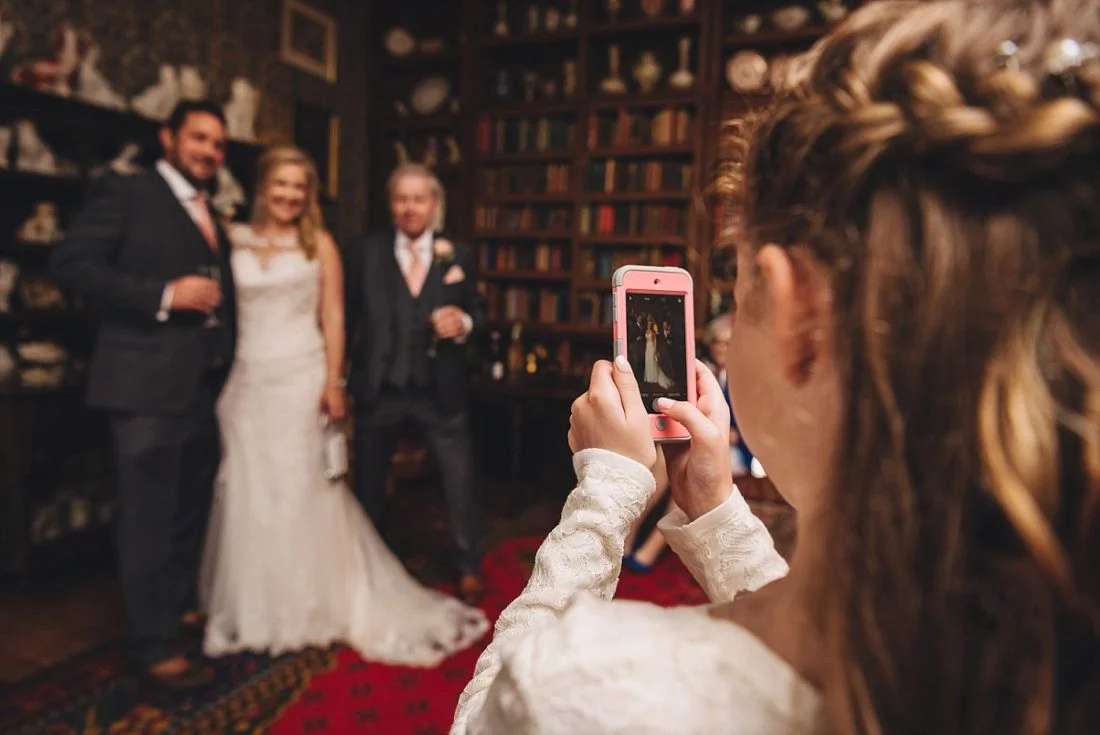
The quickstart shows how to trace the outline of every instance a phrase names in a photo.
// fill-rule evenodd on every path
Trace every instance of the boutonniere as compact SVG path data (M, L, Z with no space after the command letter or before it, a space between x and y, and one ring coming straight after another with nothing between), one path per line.
M455 256L455 249L453 243L447 239L443 238L437 238L434 242L433 246L434 262L436 266L452 261Z

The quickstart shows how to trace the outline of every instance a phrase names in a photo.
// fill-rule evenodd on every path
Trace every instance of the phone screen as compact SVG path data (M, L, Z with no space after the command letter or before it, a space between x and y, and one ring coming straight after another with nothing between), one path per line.
M625 297L627 315L626 334L626 347L627 357L640 387L644 405L649 413L658 413L654 405L656 398L665 397L675 400L688 400L684 294L627 292Z

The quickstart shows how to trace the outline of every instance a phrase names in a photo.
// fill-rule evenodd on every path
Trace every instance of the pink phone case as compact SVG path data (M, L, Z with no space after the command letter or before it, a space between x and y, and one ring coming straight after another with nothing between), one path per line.
M693 282L689 272L680 268L645 266L623 266L614 273L612 283L614 356L623 355L629 358L627 341L628 321L627 293L683 295L686 367L685 374L687 400L694 404L696 400L695 340ZM690 435L682 425L660 414L650 413L651 434L656 442L690 441ZM650 405L646 410L655 410Z

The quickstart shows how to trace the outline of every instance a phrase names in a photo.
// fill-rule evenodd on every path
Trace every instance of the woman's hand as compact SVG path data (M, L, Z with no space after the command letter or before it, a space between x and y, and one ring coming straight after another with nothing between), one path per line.
M686 402L660 398L658 406L664 415L684 426L692 438L690 443L669 444L663 447L673 501L694 521L727 500L732 491L732 472L730 458L730 414L720 386L713 374L702 363L696 361L697 405Z
M329 384L322 395L320 407L321 412L329 418L333 423L337 423L341 421L346 417L347 411L347 400L345 392L342 386L339 385Z
M628 361L620 355L613 364L602 360L595 363L592 370L589 390L574 401L571 411L568 439L569 447L574 453L591 448L604 449L634 460L652 470L657 460L657 453L650 431L650 420L641 398L640 390Z

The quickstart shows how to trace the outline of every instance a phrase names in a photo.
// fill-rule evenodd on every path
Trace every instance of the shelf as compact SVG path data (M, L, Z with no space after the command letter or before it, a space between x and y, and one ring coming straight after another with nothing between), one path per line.
M585 235L580 238L580 243L588 245L636 245L654 247L686 247L687 243L685 237L676 235L629 235L608 234L604 235Z
M681 156L694 154L694 144L677 144L675 145L628 145L592 148L587 151L588 158L607 157Z
M632 192L613 192L609 193L595 192L585 192L581 198L586 202L637 202L668 201L681 202L690 201L691 197L690 191L678 191Z
M474 236L479 239L543 239L566 240L572 239L573 235L571 231L512 231L490 230L474 230Z
M578 41L580 36L574 28L561 31L536 33L518 33L503 37L492 35L482 37L479 45L487 49L517 47L539 44L557 44Z
M411 115L407 117L401 117L389 116L385 126L392 131L414 130L419 131L446 130L458 127L462 124L461 116L448 112L425 115Z
M426 67L431 67L443 64L456 64L460 59L460 54L457 50L449 49L434 54L414 53L403 57L383 56L380 65L390 71L398 71L403 70L418 71Z
M568 282L570 278L569 272L552 272L532 270L515 270L511 271L497 270L486 270L479 273L481 278L488 280L526 281L537 282Z
M785 30L768 30L751 34L739 32L728 34L724 37L724 44L728 47L755 47L813 41L825 34L830 28L826 26L812 25L789 31Z
M82 136L114 140L129 136L154 140L163 123L142 116L130 110L118 110L97 106L72 97L63 97L8 83L0 83L0 122L18 119L31 119L38 123L47 121L51 123L78 127ZM236 149L245 150L257 155L262 149L261 145L232 140L228 142L231 156Z
M27 258L32 258L40 260L48 260L53 250L53 245L33 243L13 239L6 241L0 238L0 257Z
M58 176L14 169L0 169L0 185L8 197L17 192L24 196L40 196L44 194L50 196L69 196L81 193L86 185L85 179L78 177L68 177Z
M573 149L557 149L553 150L492 153L475 153L477 160L482 163L495 163L504 164L555 161L569 161L575 157L576 153Z
M653 18L639 18L600 24L592 27L589 31L590 37L612 36L633 33L682 29L693 29L700 24L700 18L696 12L688 15L668 16Z
M559 335L565 337L574 337L598 339L602 338L611 339L611 325L600 326L552 323L530 322L522 320L503 320L499 319L486 321L486 329L506 332L510 330L515 321L519 321L524 333Z
M576 115L579 107L579 97L561 99L542 99L529 102L523 100L491 101L479 110L479 117L494 116L507 116L540 117L558 115Z
M573 203L574 197L566 191L559 193L522 193L487 195L480 197L477 202L479 205L539 203Z
M646 93L642 92L627 92L622 94L612 95L597 92L590 96L589 100L590 106L593 110L615 109L625 107L633 107L637 108L697 105L699 101L699 93L694 89L681 90L677 89L661 89Z

